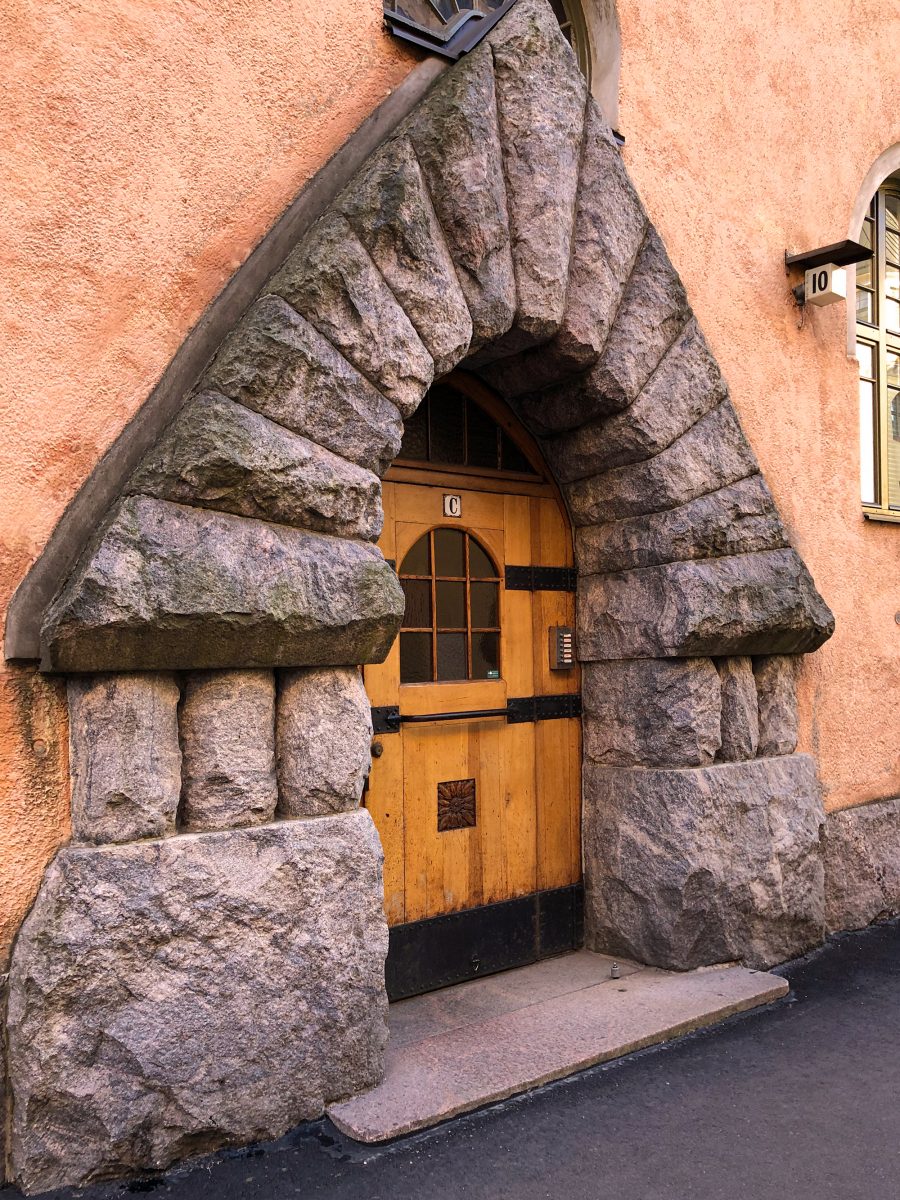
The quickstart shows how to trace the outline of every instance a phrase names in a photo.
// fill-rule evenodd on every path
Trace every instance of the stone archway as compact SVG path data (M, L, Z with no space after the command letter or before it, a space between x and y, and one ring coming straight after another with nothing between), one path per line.
M794 658L827 639L834 623L787 535L675 271L647 217L545 0L521 0L479 47L444 75L297 245L223 344L193 395L130 479L43 616L43 669L70 675L74 842L53 861L12 955L8 1025L12 1177L30 1191L166 1164L188 1153L279 1134L334 1099L371 1086L380 1075L386 1038L379 849L368 814L358 809L371 729L356 666L383 658L397 632L403 600L394 574L373 545L381 523L379 478L398 450L402 425L435 377L462 363L505 394L543 444L577 525L578 647L585 674L584 834L588 944L678 969L733 958L764 966L817 942L822 932L821 810L812 759L795 753Z

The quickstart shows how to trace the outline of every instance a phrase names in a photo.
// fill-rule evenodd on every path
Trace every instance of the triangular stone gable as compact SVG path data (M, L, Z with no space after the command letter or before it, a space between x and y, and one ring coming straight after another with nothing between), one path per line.
M45 668L66 671L337 664L380 660L396 635L403 603L393 573L370 544L380 529L378 479L397 452L403 424L435 378L461 363L506 395L542 442L578 528L580 656L585 659L796 652L814 649L831 634L832 619L789 541L680 281L624 170L620 155L545 0L521 0L479 47L447 72L304 236L224 343L193 398L146 459L47 613L41 636Z

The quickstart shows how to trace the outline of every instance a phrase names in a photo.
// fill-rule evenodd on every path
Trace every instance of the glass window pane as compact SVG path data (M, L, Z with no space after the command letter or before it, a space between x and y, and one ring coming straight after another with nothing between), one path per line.
M466 625L465 604L465 583L437 581L436 589L437 627L444 629L465 629Z
M472 637L472 678L477 679L499 678L499 633L474 633Z
M859 244L872 249L873 225L870 219L866 219L863 223L862 229L860 235Z
M428 397L424 401L412 416L405 421L401 446L398 457L404 459L427 461L428 457L427 436L428 414Z
M404 684L432 681L432 639L431 634L402 632L400 636L400 679Z
M466 633L439 633L437 639L437 649L438 665L437 676L438 680L465 680L468 676L467 666Z
M417 580L401 579L401 583L406 599L406 605L403 626L407 628L426 628L431 626L431 582L427 580Z
M474 579L497 578L497 572L489 556L475 540L470 537L469 542L469 576Z
M860 367L860 375L869 378L874 378L874 347L870 344L858 342L856 345L856 354Z
M892 299L885 299L885 315L884 319L886 328L892 331L900 332L900 302Z
M888 265L886 269L885 278L885 290L887 295L894 299L900 299L900 268Z
M891 508L900 507L900 393L889 390L888 399L887 489L888 494L887 498L888 504Z
M497 470L499 466L499 450L498 427L492 418L475 404L469 401L467 405L467 465Z
M497 583L472 582L471 587L471 624L473 628L496 628L499 624L498 589Z
M886 356L886 377L888 384L894 387L900 387L900 353L887 351Z
M427 533L418 540L408 552L401 565L400 575L430 575L430 556L429 537Z
M900 263L900 233L892 230L886 230L885 245L885 252L886 258L889 263L896 264Z
M856 280L857 286L869 288L873 287L873 262L871 259L865 262L858 263L856 270Z
M886 228L892 230L900 230L900 196L890 193L885 193L885 218Z
M863 321L870 324L874 324L874 298L872 293L858 288L856 295L856 310L857 320Z
M460 531L443 528L434 531L435 575L442 577L461 577L465 576L464 551L464 534Z
M861 498L864 503L876 503L877 497L875 478L875 466L876 456L874 386L871 382L860 381L859 392L860 443L861 451Z
M439 385L431 390L430 417L430 461L462 465L465 460L464 435L464 421L465 399L462 395L453 389Z
M506 433L502 431L501 439L502 469L509 471L534 474L533 469L525 456L519 448Z

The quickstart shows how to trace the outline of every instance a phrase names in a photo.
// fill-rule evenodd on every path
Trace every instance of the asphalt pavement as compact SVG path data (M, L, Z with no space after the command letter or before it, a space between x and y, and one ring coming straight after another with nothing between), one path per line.
M148 1192L157 1200L472 1200L886 1200L900 1199L900 924L893 922L830 940L825 948L780 970L790 981L792 994L769 1008L733 1019L717 1027L591 1070L540 1090L377 1149L349 1143L326 1120L301 1127L276 1143L213 1156L149 1180L47 1194L62 1200L106 1200ZM0 1189L1 1200L15 1200L13 1189Z

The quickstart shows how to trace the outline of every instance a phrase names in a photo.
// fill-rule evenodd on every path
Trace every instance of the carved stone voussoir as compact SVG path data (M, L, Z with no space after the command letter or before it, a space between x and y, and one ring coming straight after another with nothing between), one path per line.
M622 412L596 421L545 443L545 452L558 481L568 482L623 465L648 459L664 450L725 398L727 388L695 322L691 320L633 404Z
M504 360L484 371L484 378L509 398L556 384L560 379L591 367L600 356L646 229L646 215L623 166L620 151L595 103L589 98L578 192L566 305L560 330L549 343ZM547 412L544 396L529 395L522 404L530 425L538 434L555 428L554 421L571 421L569 413Z
M583 672L583 721L585 753L590 760L606 766L689 767L711 764L720 744L721 690L718 674L710 658L647 660L584 663Z
M414 412L432 380L435 366L404 310L400 307L379 271L343 216L331 211L319 219L280 270L267 284L267 291L283 297L313 325L406 416Z
M376 541L382 528L381 489L379 477L219 394L206 392L191 399L132 477L128 490L152 497L344 536Z
M743 655L770 652L794 654L814 650L832 635L834 620L795 550L787 549L718 559L676 563L617 574L579 577L578 632L579 656L582 660Z
M177 719L180 690L174 675L154 673L122 673L70 677L67 683L68 694L72 796L72 830L74 840L93 843L122 842L174 834L181 782L181 757Z
M466 355L472 336L472 322L448 249L412 147L407 139L397 137L377 152L339 198L338 207L350 223L404 309L435 363L435 376L444 375Z
M684 288L669 259L658 233L650 226L626 287L601 358L589 374L589 388L621 406L634 400L644 386L689 317L690 310Z
M350 364L323 336L280 297L266 294L254 304L224 344L203 378L203 387L221 393L356 464L383 473L398 452L402 437L402 421L398 409Z
M587 84L549 6L542 0L520 0L505 20L488 35L494 62L495 82L518 300L514 332L540 344L557 332L563 317L569 271Z
M56 855L15 946L9 980L8 1044L13 1111L10 1146L13 1180L29 1193L165 1167L181 1157L280 1136L301 1121L320 1116L326 1103L369 1088L380 1079L387 1036L384 961L387 948L379 840L368 813L358 812L311 820L105 847L65 847Z
M812 757L798 755L676 771L614 768L586 764L584 838L586 901L586 944L593 949L680 971L740 958L750 967L764 968L799 954L822 940L824 920L823 871L819 841L824 816Z
M370 767L372 728L370 704L359 671L353 668L285 671L280 676L276 735L280 814L289 817L313 816L357 808Z
M516 291L499 133L491 50L484 42L443 76L401 130L409 135L421 166L472 317L474 347L491 342L510 329L516 310Z
M762 476L757 474L668 511L580 528L575 531L575 549L579 571L586 574L622 571L680 561L731 556L788 547L788 537L770 492Z
M746 439L730 401L725 400L715 409L701 418L668 448L648 460L618 467L568 485L566 489L575 525L584 525L649 514L677 507L758 472L757 461Z
M72 671L266 667L288 665L340 665L383 660L396 634L404 609L404 597L392 570L372 545L139 497L125 499L47 612L42 632L45 668Z

